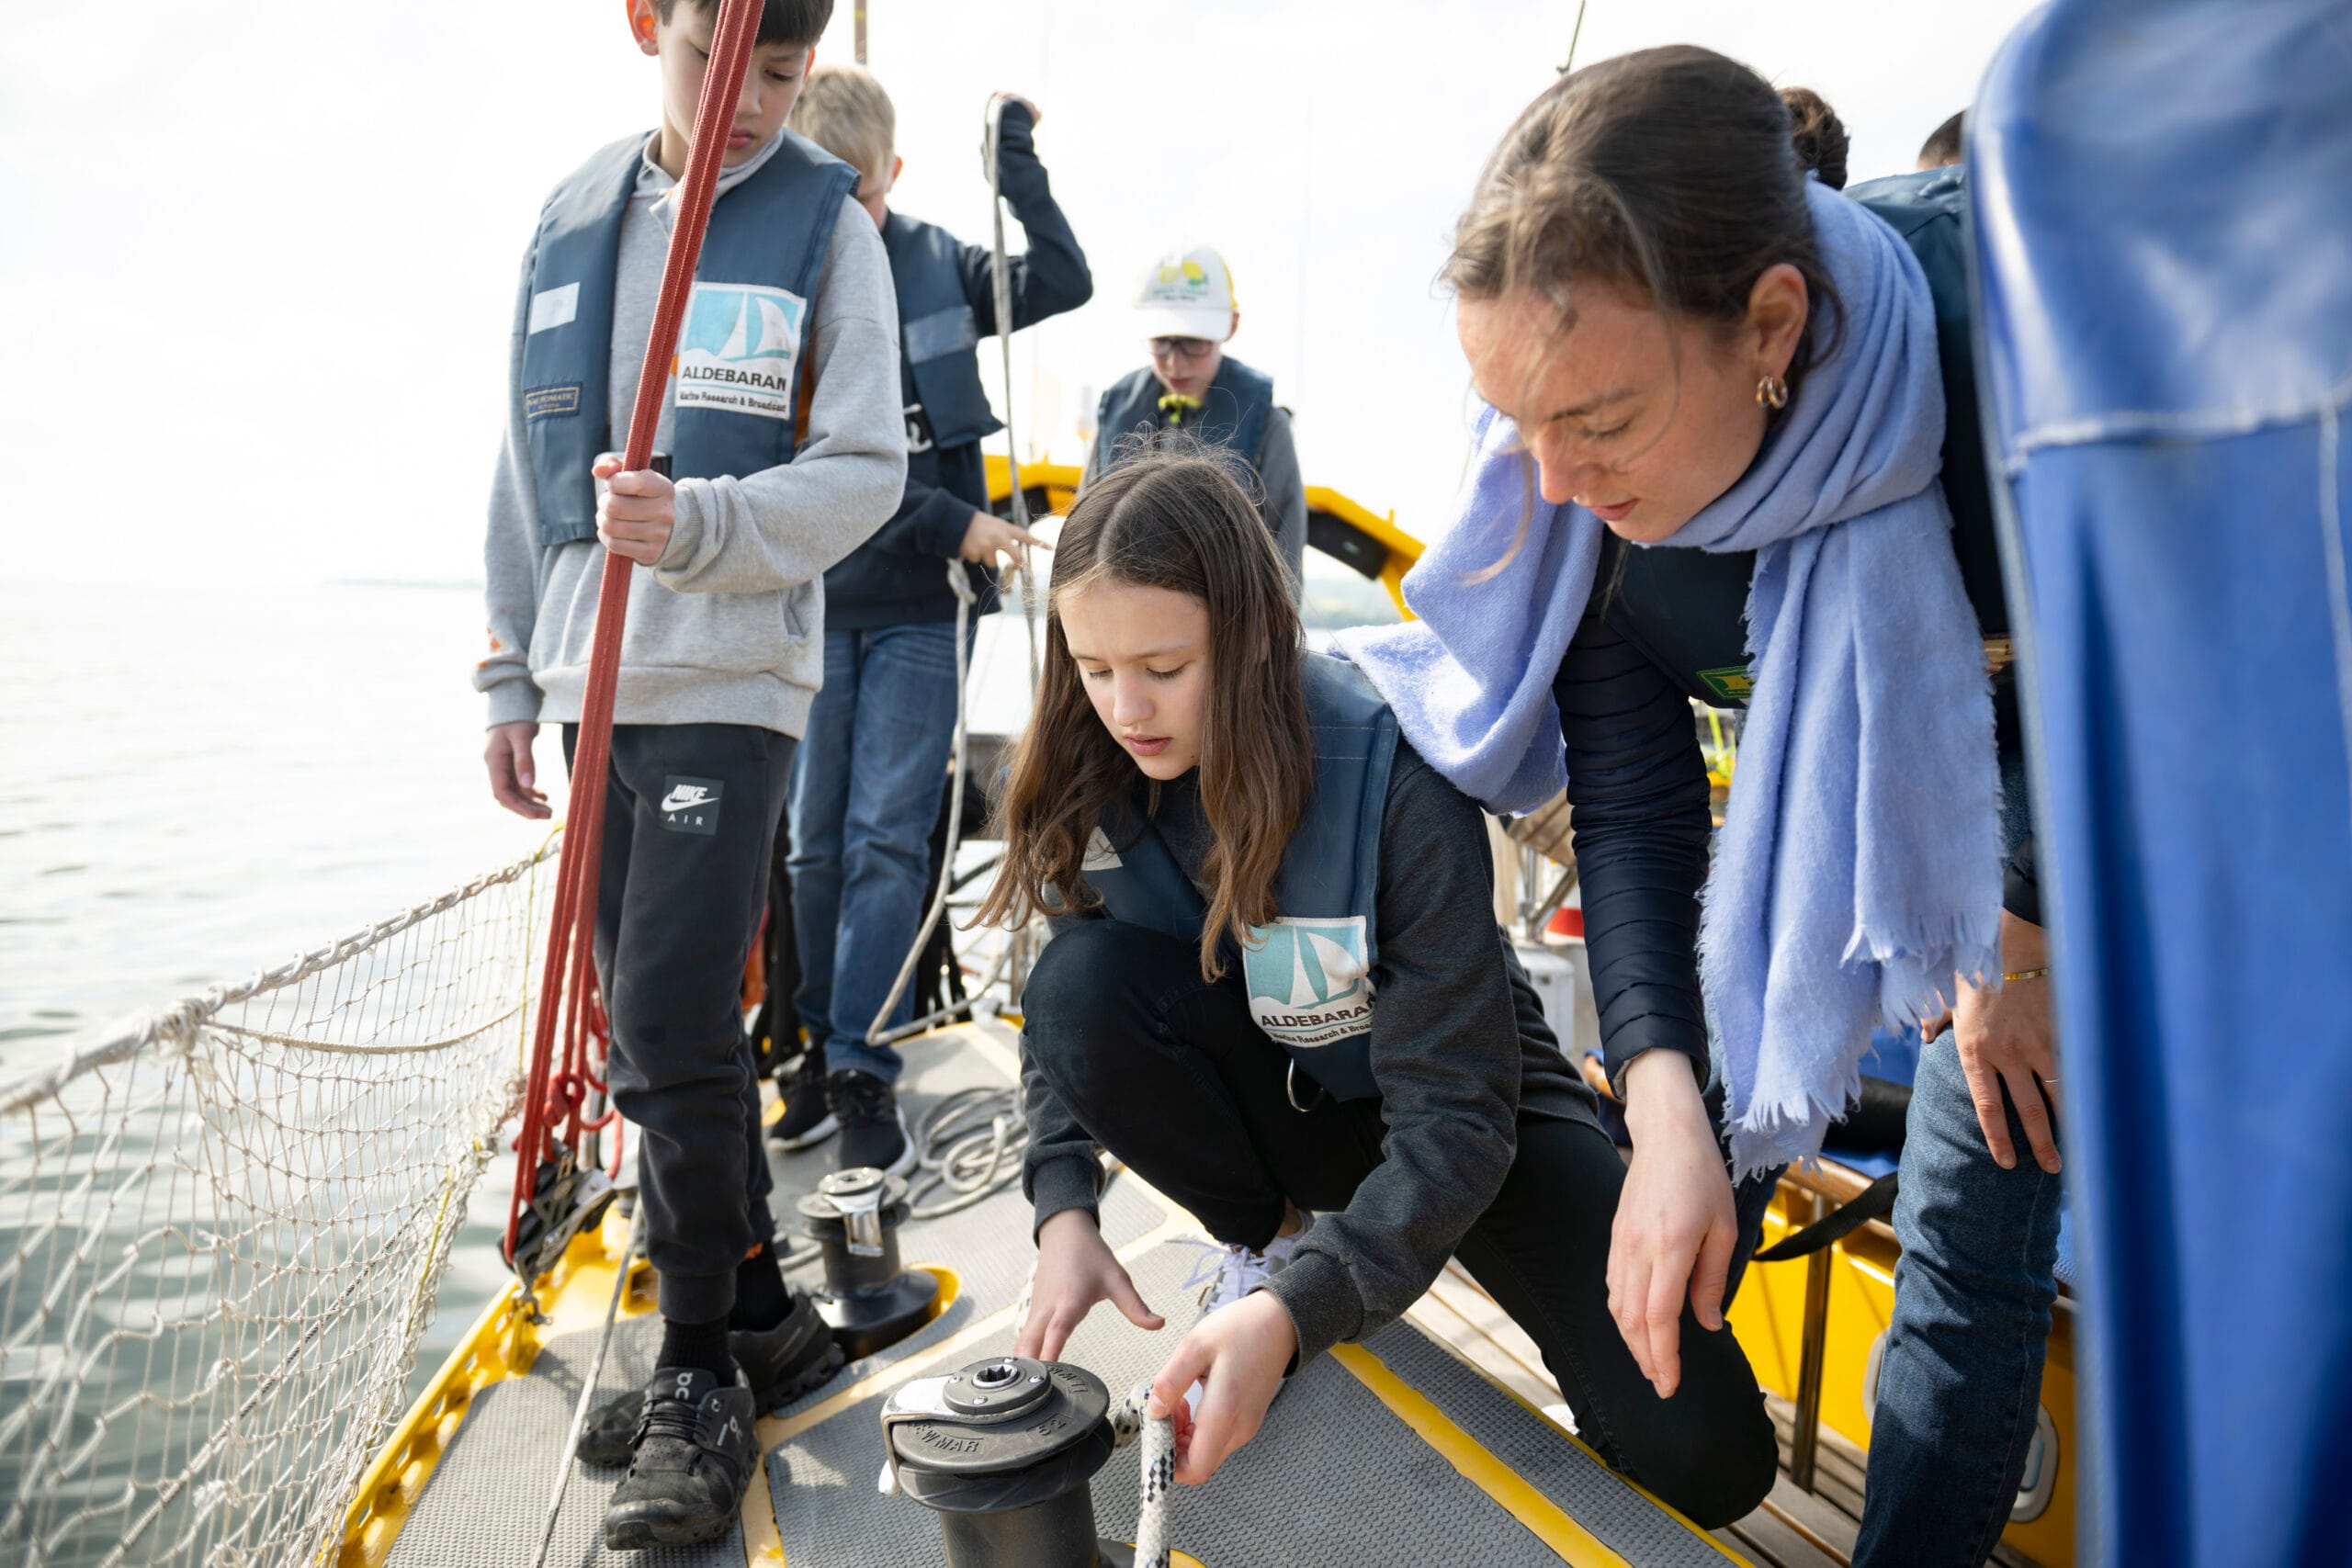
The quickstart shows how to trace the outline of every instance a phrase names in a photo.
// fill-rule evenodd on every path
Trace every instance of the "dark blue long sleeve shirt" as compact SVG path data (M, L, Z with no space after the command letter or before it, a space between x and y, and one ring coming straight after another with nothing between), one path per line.
M1666 1048L1687 1055L1702 1085L1710 1074L1707 1031L1696 962L1701 894L1708 870L1712 820L1709 783L1690 702L1738 705L1719 682L1745 671L1744 606L1753 558L1691 551L1629 549L1611 540L1604 548L1593 597L1555 676L1590 970L1609 1077L1622 1089L1624 1067L1646 1049ZM2040 923L2030 835L2008 863L2005 906L2018 917ZM2007 754L2022 744L2012 694L1996 695L1996 746Z
M985 465L978 443L909 453L906 486L898 511L865 545L825 574L826 627L847 630L954 620L956 603L940 563L956 558L974 513L989 509ZM1047 174L1035 153L1031 116L1022 104L1012 103L1004 114L1000 187L1026 237L1025 253L1008 257L1013 327L1017 330L1081 306L1091 297L1091 273L1070 226L1051 194ZM986 246L960 244L957 265L964 294L986 335L996 326L992 252ZM981 614L996 607L993 574L984 567L968 568ZM901 357L902 400L910 410L920 402L911 372Z
M1555 685L1567 759L1568 786L1589 964L1608 1076L1621 1089L1623 1068L1639 1054L1656 1047L1689 1055L1702 1085L1709 1075L1707 1032L1696 964L1700 891L1706 874L1712 822L1708 781L1687 694L1664 668L1610 623L1598 605L1589 610L1561 663Z

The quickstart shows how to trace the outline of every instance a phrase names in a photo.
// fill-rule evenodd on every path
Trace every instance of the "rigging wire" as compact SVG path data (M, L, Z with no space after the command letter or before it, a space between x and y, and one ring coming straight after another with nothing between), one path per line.
M947 580L957 599L956 627L956 706L951 761L948 825L937 886L893 984L864 1034L866 1044L883 1046L909 1037L970 1008L993 981L998 965L966 998L893 1029L887 1022L910 986L933 930L944 915L955 883L955 861L962 843L963 810L968 763L969 619L976 601L964 561L947 562ZM1010 100L1001 94L989 101L985 129L985 147L993 216L992 288L996 333L1001 352L1005 405L1003 414L1013 525L1025 536L1032 522L1020 468L1013 402L1014 384L1012 343L1014 325L1001 173L1001 139L1003 115ZM1025 542L1018 549L1032 703L1040 674L1033 555Z
M561 1449L558 1472L531 1568L545 1568L574 1467L573 1458L593 1409L602 1371L607 1356L619 1309L641 1241L647 1204L640 1199L634 1206L628 1238L616 1266L614 1285L595 1349L581 1382L581 1388L571 1427Z
M1565 75L1573 70L1583 23L1585 18L1588 0L1579 0L1577 17L1574 26L1566 60L1559 69L1559 73Z

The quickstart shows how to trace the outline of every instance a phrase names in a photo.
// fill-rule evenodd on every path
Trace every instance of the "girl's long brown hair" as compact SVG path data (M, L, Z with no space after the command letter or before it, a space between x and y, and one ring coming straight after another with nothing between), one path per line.
M1040 689L999 801L997 831L1006 847L1001 868L973 923L1019 922L1034 911L1061 913L1100 907L1080 869L1090 840L1110 807L1132 800L1144 777L1094 712L1068 648L1059 605L1100 582L1114 582L1185 592L1207 606L1209 685L1198 774L1201 803L1214 841L1201 874L1210 894L1200 949L1204 979L1220 977L1219 938L1248 945L1251 929L1275 918L1274 877L1313 788L1312 737L1300 682L1301 631L1289 575L1255 506L1220 461L1197 450L1152 452L1130 459L1086 487L1069 516L1056 548ZM1141 815L1109 811L1114 848L1141 830Z

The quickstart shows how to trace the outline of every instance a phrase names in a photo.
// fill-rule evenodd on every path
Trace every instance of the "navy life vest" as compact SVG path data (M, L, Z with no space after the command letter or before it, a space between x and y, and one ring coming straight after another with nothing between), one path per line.
M1933 301L1947 412L1941 480L1954 524L1951 537L1965 590L1986 639L2005 638L2009 630L1991 505L1970 333L1971 318L1963 220L1966 205L1965 168L1956 165L1863 183L1845 192L1894 228L1922 265ZM1608 616L1691 696L1718 706L1745 705L1750 684L1744 624L1753 553L1715 554L1695 548L1633 548L1606 533L1595 592L1605 594ZM2012 700L2007 671L1996 680L1996 703L2005 716Z
M1336 1099L1355 1100L1377 1096L1370 1058L1381 834L1397 733L1395 716L1358 671L1328 656L1308 652L1302 657L1302 677L1314 748L1315 788L1276 873L1276 917L1238 956L1254 1019L1301 1070ZM1149 820L1124 803L1108 810L1090 846L1083 872L1111 916L1196 944L1202 938L1207 905Z
M714 203L673 362L671 473L678 478L741 477L790 462L796 447L797 393L812 298L843 202L857 184L855 171L793 133L784 130L781 143L754 173ZM609 422L611 337L621 226L638 179L648 138L640 133L604 148L560 183L547 202L523 276L514 330L523 344L520 390L538 503L542 543L549 547L595 536L592 464L598 454L620 447Z
M902 353L918 407L908 409L910 450L967 446L1004 428L988 403L976 349L983 333L978 318L964 292L957 240L944 230L892 211L881 231L893 273L902 334Z
M1182 426L1209 445L1226 446L1255 466L1273 404L1272 378L1227 355L1203 398L1203 408ZM1103 394L1098 408L1095 473L1107 473L1114 465L1119 441L1139 432L1149 434L1163 428L1158 402L1166 390L1148 366L1119 380Z

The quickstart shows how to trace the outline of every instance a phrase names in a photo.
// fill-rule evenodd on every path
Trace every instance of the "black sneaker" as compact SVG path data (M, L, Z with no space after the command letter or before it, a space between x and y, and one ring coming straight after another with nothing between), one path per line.
M828 1100L824 1055L821 1046L811 1045L803 1052L798 1065L784 1085L785 1114L766 1134L777 1147L789 1151L811 1146L833 1135L842 1125Z
M838 1170L871 1168L902 1177L914 1168L918 1157L892 1086L878 1077L852 1068L831 1073L827 1079L828 1098L843 1131L836 1156Z
M755 1416L766 1414L829 1381L843 1363L843 1353L807 1294L795 1292L791 1311L772 1329L731 1331L728 1345L751 1388ZM582 1462L595 1467L618 1467L631 1462L648 1395L642 1392L619 1394L593 1410L575 1450ZM657 1372L657 1382L670 1375Z
M740 1385L729 1385L698 1368L658 1371L643 1397L642 1433L628 1472L613 1495L603 1521L605 1547L615 1551L639 1551L660 1545L690 1545L712 1540L727 1533L737 1522L742 1499L759 1461L752 1427L756 1414L752 1391Z

